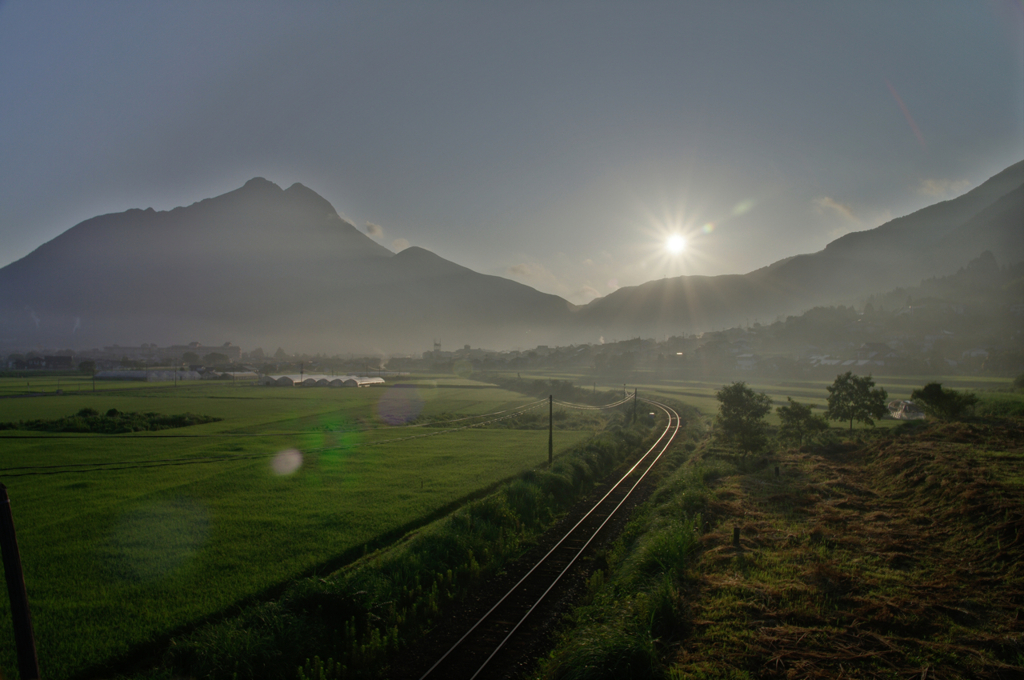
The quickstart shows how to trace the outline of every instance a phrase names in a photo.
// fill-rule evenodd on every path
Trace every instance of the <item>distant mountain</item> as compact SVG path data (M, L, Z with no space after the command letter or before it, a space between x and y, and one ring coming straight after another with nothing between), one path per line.
M582 307L574 320L580 330L609 337L655 336L735 326L753 320L772 321L779 315L798 313L814 306L854 301L872 293L918 284L922 279L950 274L988 250L995 254L1001 266L1024 261L1024 160L1008 168L971 191L955 199L938 203L870 230L848 234L832 242L818 253L790 257L745 275L675 277L624 288Z
M669 335L719 328L801 312L813 306L849 302L950 273L990 250L1002 265L1024 261L1024 165L1022 161L957 199L938 203L874 229L845 235L817 253L793 256L744 275L676 277L625 288L578 308L561 298L500 277L482 275L415 246L394 255L341 218L329 202L299 183L285 189L258 177L233 192L169 211L132 210L88 219L0 271L0 347L88 348L113 344L205 342L213 345L228 341L269 351L382 352L420 351L437 339L449 347L465 344L497 348Z
M479 274L416 247L394 255L340 217L328 201L299 183L285 190L264 179L255 177L238 190L171 211L134 210L88 219L0 271L0 346L92 347L113 344L234 341L245 346L313 351L410 351L429 347L433 339L487 346L536 345L563 329L573 306L564 300L503 278Z

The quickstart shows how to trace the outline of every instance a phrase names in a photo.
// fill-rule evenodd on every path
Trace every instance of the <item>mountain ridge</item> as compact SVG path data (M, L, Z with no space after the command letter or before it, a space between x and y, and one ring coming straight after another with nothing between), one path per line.
M743 324L753 318L764 321L782 315L798 313L817 305L852 301L872 293L915 284L927 277L952 273L987 250L998 253L1003 265L1024 260L1024 161L1012 165L959 197L931 205L871 229L843 235L816 252L791 256L743 275L685 276L659 280L620 289L581 308L578 323L592 332L619 337L674 334ZM668 317L662 310L670 308Z
M817 252L790 256L746 274L672 277L623 288L582 306L503 277L484 275L415 245L393 254L339 215L330 202L298 181L286 188L256 176L237 189L166 211L136 208L87 219L0 270L0 346L89 346L119 342L177 342L200 337L262 345L344 348L350 351L412 351L441 336L447 343L508 347L597 341L601 337L664 336L730 326L852 299L953 271L988 249L1007 264L1024 258L1024 160L955 199L936 203L872 229L844 235Z

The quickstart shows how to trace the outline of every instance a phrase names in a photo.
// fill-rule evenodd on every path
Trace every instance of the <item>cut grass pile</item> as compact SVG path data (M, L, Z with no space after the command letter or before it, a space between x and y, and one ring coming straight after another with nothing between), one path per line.
M678 547L697 537L695 550L664 559L664 564L637 581L652 538L634 540L629 556L595 595L598 612L576 614L581 627L570 630L543 672L547 678L609 678L622 676L601 671L610 641L644 650L633 677L688 678L918 678L1012 678L1024 674L1024 429L1019 421L982 420L944 425L918 424L821 449L787 450L773 459L749 460L705 447L694 456L690 482L662 491L638 536L675 522ZM733 529L740 529L740 545L733 545ZM619 616L617 609L636 612L634 617ZM719 469L717 477L699 471Z
M352 559L458 505L477 492L547 461L546 431L468 429L422 437L425 429L388 424L444 413L483 415L532 402L519 395L470 380L419 381L414 387L349 390L243 387L221 384L151 386L125 392L4 399L3 420L57 419L80 410L208 414L221 420L178 430L110 435L0 432L0 477L10 493L44 678L70 678L224 612L228 607L272 591L288 580L338 562ZM16 665L12 630L0 625L0 673L9 678ZM587 429L556 432L556 452L564 451L595 434ZM8 611L6 589L0 592L0 611Z

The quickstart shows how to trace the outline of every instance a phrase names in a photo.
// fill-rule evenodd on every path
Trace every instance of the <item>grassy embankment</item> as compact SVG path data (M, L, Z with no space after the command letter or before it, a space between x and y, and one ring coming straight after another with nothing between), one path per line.
M468 429L455 432L386 424L422 418L491 413L532 401L519 395L468 380L441 380L422 382L417 387L352 390L264 388L214 384L138 386L129 393L105 392L2 400L0 421L55 420L86 409L171 414L190 412L222 419L218 422L158 432L115 434L58 434L12 430L0 432L0 477L11 497L44 677L65 678L185 629L240 602L256 598L301 575L352 558L458 504L476 492L547 461L547 432L532 430ZM558 452L594 435L594 424L569 418L554 436ZM16 665L10 626L0 626L0 673L13 678ZM8 611L6 589L0 595L0 611ZM437 436L389 442L431 432Z
M963 424L904 424L889 430L855 431L853 439L828 445L778 450L766 457L748 458L705 442L660 490L608 557L609 570L594 575L590 602L574 614L557 649L537 673L543 678L790 678L1020 677L1024 670L1024 427L1021 420L984 417ZM740 530L739 545L732 543L735 528Z

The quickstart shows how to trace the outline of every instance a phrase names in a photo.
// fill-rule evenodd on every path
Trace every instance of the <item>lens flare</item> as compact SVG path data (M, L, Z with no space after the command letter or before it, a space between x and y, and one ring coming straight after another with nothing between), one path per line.
M133 583L154 582L165 578L192 563L207 542L210 525L209 513L204 505L188 497L177 497L171 499L142 503L124 514L100 546L98 557L104 565L106 572L119 581Z
M417 418L423 410L424 404L424 399L420 392L420 388L409 386L391 386L381 396L377 405L378 415L381 420L391 426L403 425Z
M303 462L302 455L297 449L289 449L280 452L273 457L271 464L272 469L276 475L284 476L292 474L300 468Z

